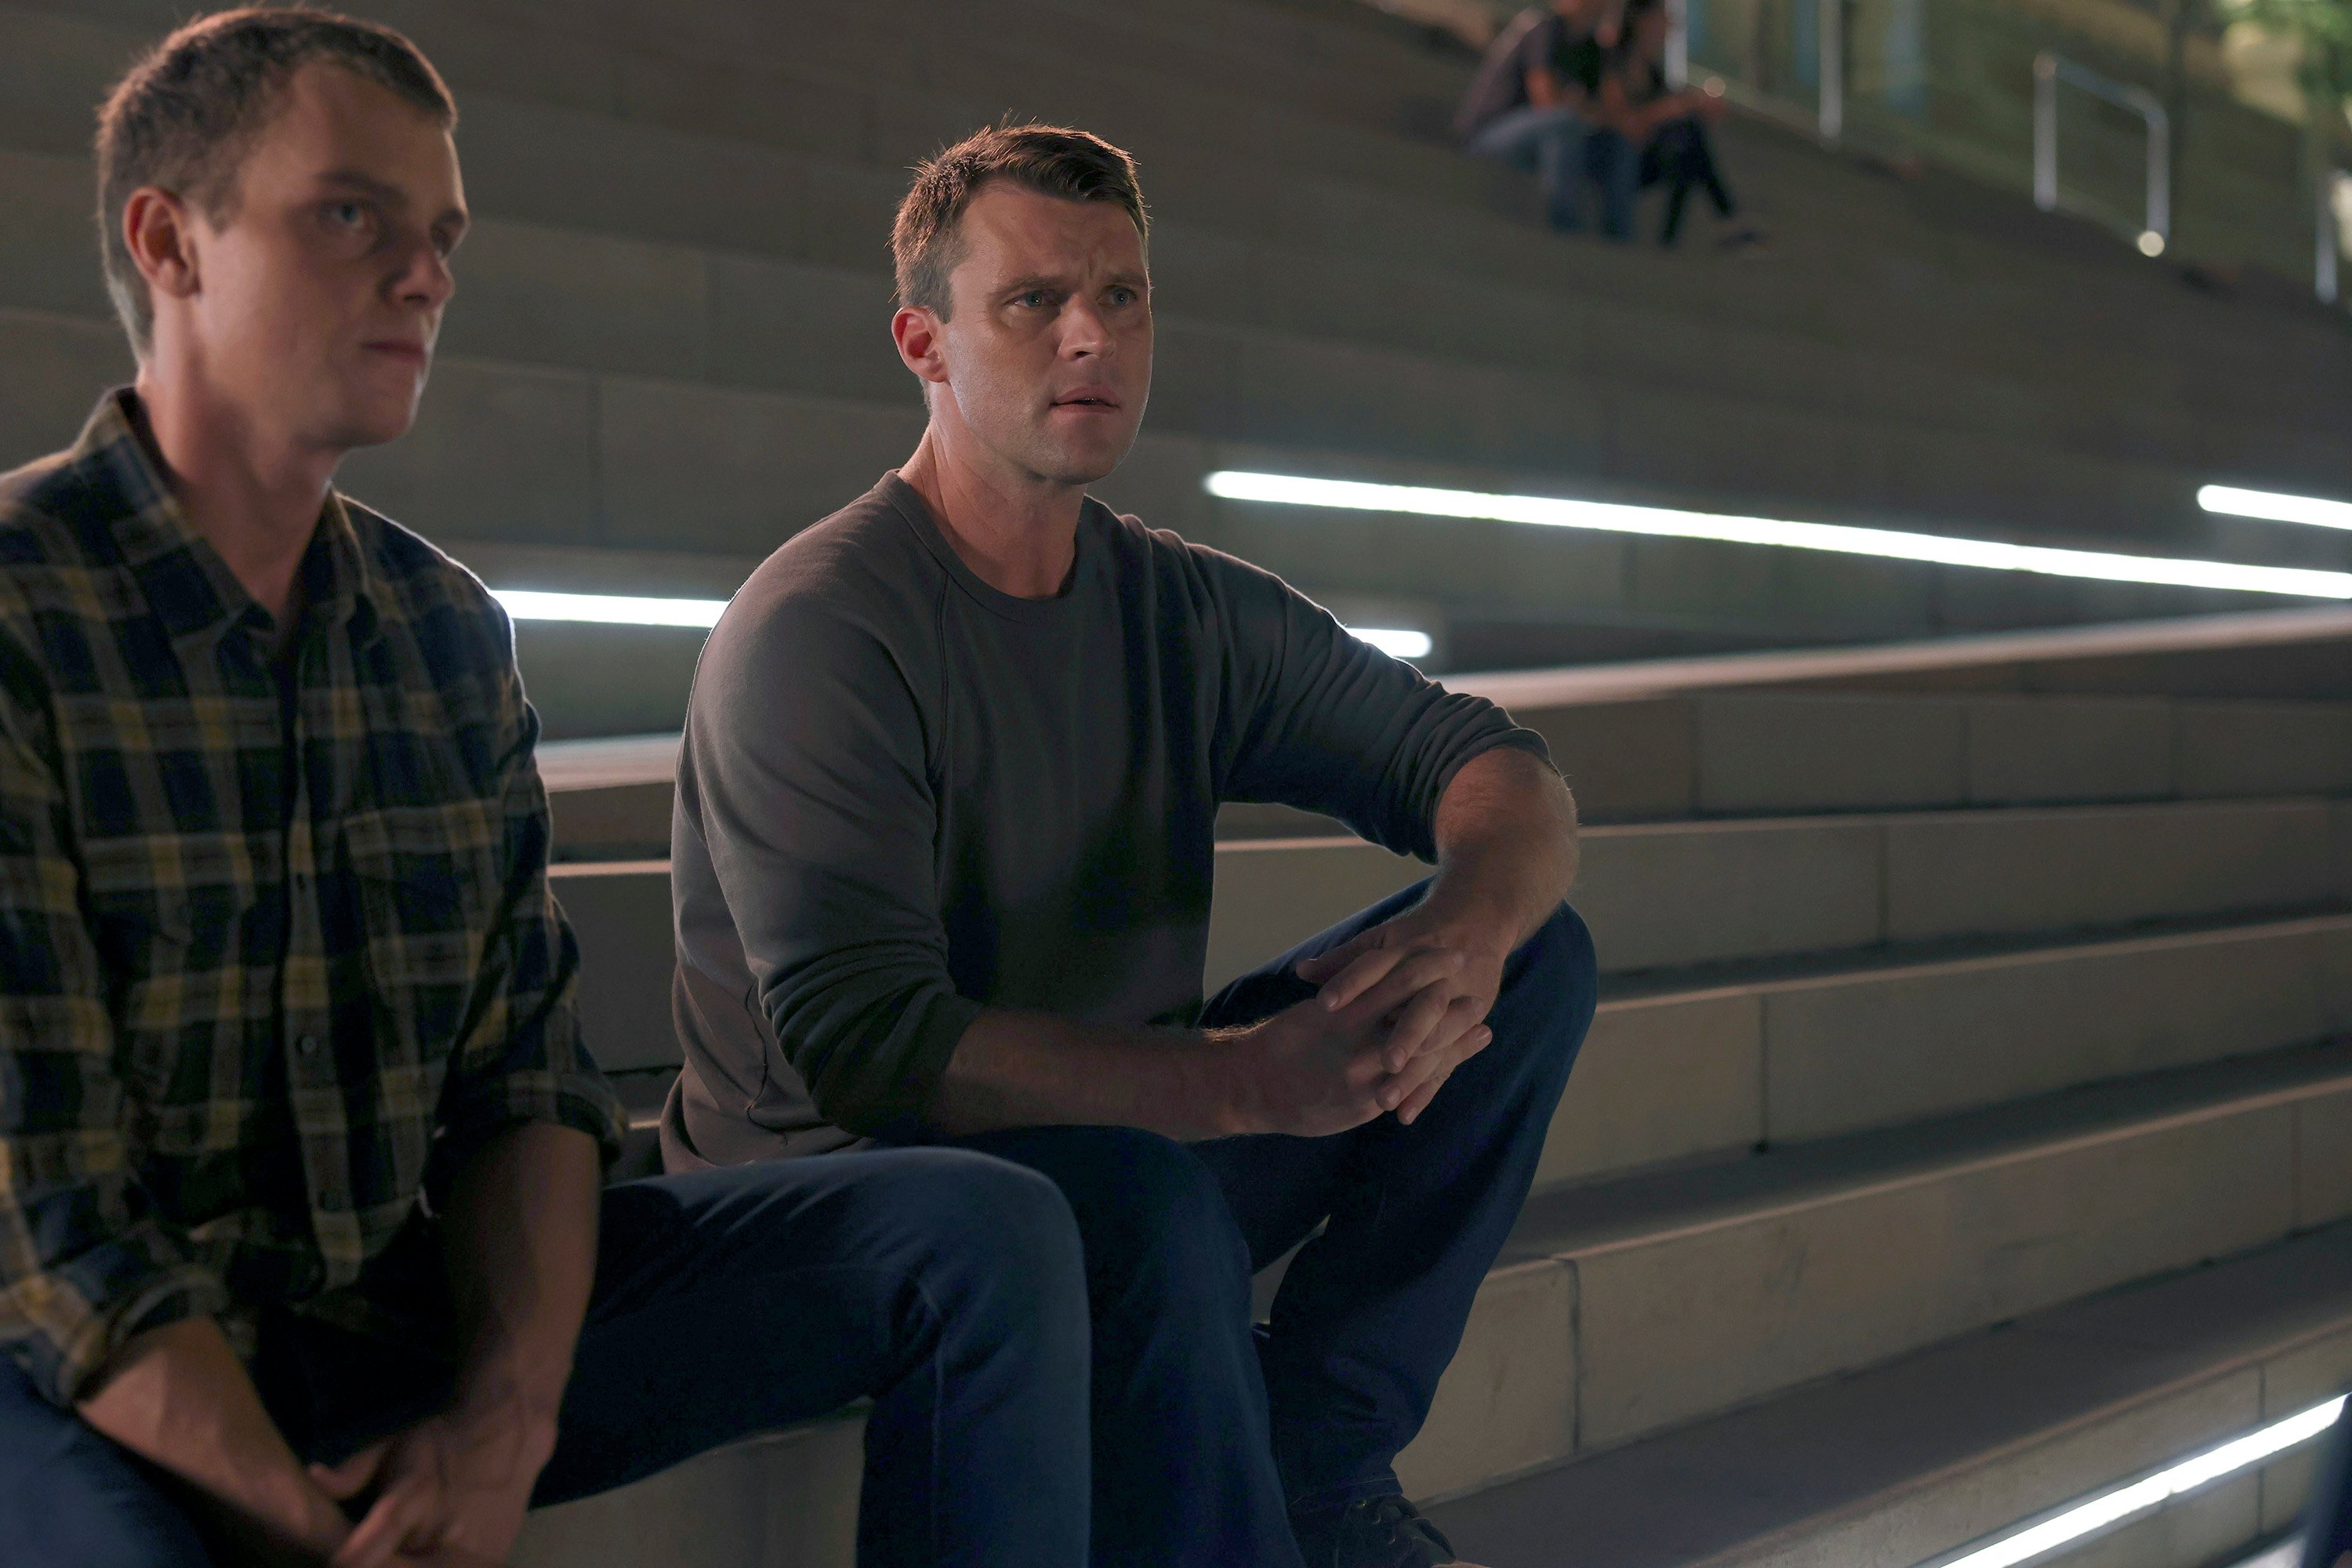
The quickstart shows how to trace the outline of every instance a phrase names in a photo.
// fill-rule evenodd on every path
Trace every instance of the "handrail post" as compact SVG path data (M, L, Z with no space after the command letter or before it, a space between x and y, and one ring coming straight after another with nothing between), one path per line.
M1825 142L1835 142L1842 138L1844 105L1844 0L1818 0L1817 42L1818 55L1817 66L1819 100L1818 121L1820 135Z
M2322 304L2334 305L2338 300L2340 258L2342 239L2335 199L2338 181L2346 178L2329 163L2322 163L2315 197L2315 295Z
M2058 89L2062 80L2142 117L2147 139L2147 174L2143 228L2137 243L2143 253L2152 258L2162 254L2168 246L2171 224L2170 117L2159 100L2147 89L2111 79L2048 50L2035 58L2033 174L2034 202L2043 211L2054 211L2059 205Z
M2053 55L2044 50L2034 60L2033 136L2033 185L2035 205L2045 213L2055 211L2058 201L2057 116L2057 61Z
M1689 62L1689 34L1688 0L1666 0L1665 6L1668 26L1664 68L1667 88L1679 91L1687 85Z
M2140 243L2144 253L2159 255L2169 243L2171 188L2169 168L2170 146L2169 114L2152 95L2144 94L2143 114L2147 123L2147 193L2145 205L2145 229Z

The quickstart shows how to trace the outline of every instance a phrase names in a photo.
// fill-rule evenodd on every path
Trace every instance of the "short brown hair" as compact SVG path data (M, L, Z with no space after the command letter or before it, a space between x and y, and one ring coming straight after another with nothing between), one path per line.
M1032 123L1001 125L978 132L917 165L911 188L898 208L891 237L898 304L928 309L943 319L948 315L948 278L960 257L956 234L963 213L982 187L995 180L1008 181L1042 195L1070 201L1117 203L1148 240L1149 221L1133 156L1101 138L1081 130Z
M110 294L136 350L143 356L152 340L152 303L121 233L123 208L131 194L150 184L173 193L218 224L234 216L237 169L289 79L303 65L326 60L375 82L430 116L446 131L454 127L457 111L445 82L412 43L388 27L313 9L247 7L196 18L175 30L140 58L111 90L100 112L96 153L101 252Z

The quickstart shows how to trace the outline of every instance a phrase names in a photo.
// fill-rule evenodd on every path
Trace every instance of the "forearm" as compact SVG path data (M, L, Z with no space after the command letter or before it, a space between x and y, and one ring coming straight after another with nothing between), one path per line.
M312 1481L265 1409L249 1376L214 1319L191 1317L137 1335L125 1343L107 1367L95 1391L78 1403L77 1411L88 1425L130 1451L177 1478L225 1512L242 1532L255 1530L282 1548L320 1554L334 1549L347 1527L341 1513Z
M445 1249L455 1298L461 1357L457 1404L510 1403L551 1436L593 1282L601 1167L595 1140L570 1127L531 1121L494 1135L471 1159L455 1182L445 1216Z
M1440 800L1434 831L1440 868L1422 908L1433 917L1465 919L1507 934L1513 948L1530 935L1557 910L1573 883L1579 864L1578 826L1573 799L1557 773L1535 756L1515 749L1496 748L1475 757L1458 771Z
M951 1133L970 1133L1006 1127L1055 1124L1133 1126L1184 1142L1225 1135L1248 1125L1242 1078L1232 1069L1238 1042L1221 1031L1099 1027L1045 1014L989 1008L966 1027L931 1103L928 1120Z

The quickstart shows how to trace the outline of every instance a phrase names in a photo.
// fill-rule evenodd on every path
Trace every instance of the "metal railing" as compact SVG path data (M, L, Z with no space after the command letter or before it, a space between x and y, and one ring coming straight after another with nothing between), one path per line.
M1843 136L1844 115L1844 66L1845 0L1818 0L1817 25L1818 130L1823 141L1835 144Z
M2138 242L2141 251L2151 257L2161 255L2170 240L2169 115L2155 94L2145 88L2115 80L2053 52L2044 51L2034 59L2033 167L2034 202L2043 211L2055 211L2059 205L2058 89L2063 83L2140 116L2146 125L2147 178L2144 221Z
M2334 168L2332 164L2325 165L2315 194L2315 243L2314 289L2318 302L2331 306L2337 302L2339 289L2339 266L2343 244L2336 201L2338 191L2347 182L2352 182L2352 175Z
M1818 98L1812 126L1823 142L1834 144L1843 138L1844 117L1846 0L1816 0L1816 68ZM1687 84L1689 67L1688 0L1666 0L1669 28L1664 68L1669 88L1680 89ZM1801 127L1803 121L1787 105L1735 81L1725 83L1735 101L1784 123Z

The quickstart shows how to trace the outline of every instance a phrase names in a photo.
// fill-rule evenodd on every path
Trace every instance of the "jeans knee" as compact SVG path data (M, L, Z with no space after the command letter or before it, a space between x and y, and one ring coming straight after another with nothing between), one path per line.
M1573 906L1564 902L1535 931L1515 954L1514 967L1543 973L1551 986L1565 984L1570 988L1590 994L1597 985L1597 956L1590 929Z
M1076 1204L1092 1274L1175 1296L1223 1297L1248 1290L1250 1269L1247 1250L1214 1173L1190 1148L1159 1134L1134 1129L1092 1129L1094 1176Z

